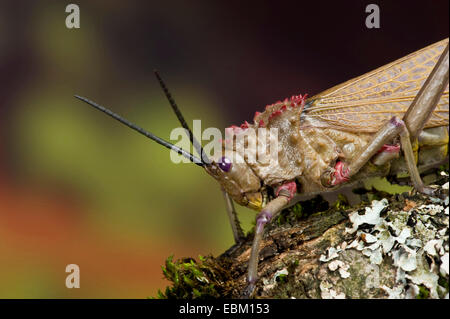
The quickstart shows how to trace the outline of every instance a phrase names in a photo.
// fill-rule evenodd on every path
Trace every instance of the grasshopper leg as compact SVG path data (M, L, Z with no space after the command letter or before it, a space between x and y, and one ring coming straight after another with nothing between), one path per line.
M355 160L349 163L348 165L342 162L338 162L334 169L326 171L322 177L322 181L325 186L333 186L349 180L349 178L357 173L377 152L381 148L387 143L391 141L395 138L399 137L401 146L414 188L418 191L427 195L436 196L441 196L437 194L433 188L425 186L422 181L417 167L408 129L404 121L395 116L389 121L388 121L372 139L368 144L365 149L361 150L360 153L355 156Z
M228 193L226 191L222 190L223 196L224 196L227 214L229 218L234 238L236 244L240 243L244 238L244 234L242 229L232 200Z
M434 189L430 187L426 187L423 183L421 178L416 164L411 142L409 132L405 124L400 126L401 132L400 130L400 136L401 146L403 150L404 155L414 188L418 191L427 195L438 196Z
M289 182L279 187L276 191L277 197L270 201L261 211L257 216L256 219L255 233L252 245L248 267L247 282L248 284L242 295L243 298L250 298L255 291L257 279L258 281L257 269L259 258L259 254L260 246L264 231L265 225L281 212L282 208L287 205L294 195L296 191L295 182Z
M411 140L413 140L418 137L439 101L441 96L449 82L449 46L448 43L435 66L413 101L404 116L403 119L409 132Z
M325 186L334 186L346 181L355 174L386 144L390 142L395 138L400 137L401 146L411 178L414 187L420 192L429 195L438 195L432 188L424 186L417 168L411 143L411 139L417 138L422 130L424 125L431 115L449 81L449 47L448 44L437 63L409 108L402 120L395 116L382 127L374 136L367 146L363 149L355 156L354 160L347 165L342 162L338 162L335 167L325 172L322 176L322 184Z

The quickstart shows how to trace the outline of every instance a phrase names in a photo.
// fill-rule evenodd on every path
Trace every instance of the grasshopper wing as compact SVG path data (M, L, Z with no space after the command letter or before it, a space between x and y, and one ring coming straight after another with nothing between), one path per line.
M329 89L308 99L302 116L313 117L325 126L349 131L368 132L376 132L388 120L393 116L403 117L408 108L435 65L448 42L447 38L370 72ZM424 128L449 125L449 88L448 85L432 115L426 124Z

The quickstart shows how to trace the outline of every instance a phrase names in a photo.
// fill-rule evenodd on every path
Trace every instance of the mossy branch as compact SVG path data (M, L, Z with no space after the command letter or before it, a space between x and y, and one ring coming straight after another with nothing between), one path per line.
M256 298L443 298L448 295L448 279L448 200L440 201L412 192L393 195L373 189L360 191L363 202L351 207L343 196L331 206L319 196L311 200L300 203L286 210L268 226L261 247L258 271L260 279L257 287ZM244 242L217 257L209 256L197 259L189 258L174 261L169 257L163 270L164 276L173 284L163 292L159 291L159 298L239 298L245 287L247 267L253 235L250 231ZM385 207L380 210L378 224L356 223L360 216L374 213L380 203L385 203ZM442 173L434 183L448 189L448 173Z

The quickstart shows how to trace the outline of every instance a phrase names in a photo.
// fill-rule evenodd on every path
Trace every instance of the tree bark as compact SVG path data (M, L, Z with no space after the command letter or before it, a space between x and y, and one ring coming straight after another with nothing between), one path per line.
M449 235L448 197L444 200L430 198L414 192L396 195L374 191L369 196L380 200L369 201L366 193L366 200L354 207L344 206L342 202L321 212L298 218L296 208L283 212L280 218L271 222L267 227L261 247L258 271L259 278L255 298L448 298L448 265ZM249 234L244 241L216 258L209 256L196 263L192 258L169 264L173 272L165 275L174 282L174 273L178 272L178 283L167 289L160 297L179 298L201 298L214 297L239 298L246 285L246 275L253 235ZM440 182L442 191L448 192L448 176L442 175ZM315 198L308 210L313 210L324 203ZM194 265L201 273L183 268L183 263ZM309 203L301 203L302 207L307 207Z

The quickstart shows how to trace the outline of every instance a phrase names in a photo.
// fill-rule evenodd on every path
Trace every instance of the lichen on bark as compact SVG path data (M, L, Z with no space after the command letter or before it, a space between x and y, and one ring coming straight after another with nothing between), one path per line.
M401 194L390 194L372 189L362 193L362 203L351 207L342 197L332 207L320 197L296 205L286 210L267 227L261 247L258 269L259 278L255 298L448 298L449 215L448 198L441 200L421 195L414 191ZM219 256L202 257L197 261L191 258L173 262L170 258L163 269L165 275L173 284L160 294L159 298L239 298L246 285L246 274L253 236L251 231L242 243ZM441 172L434 184L448 192L448 173Z

